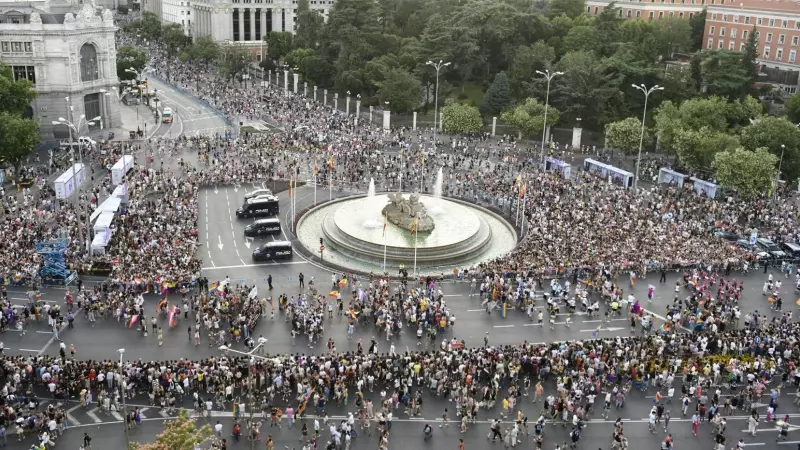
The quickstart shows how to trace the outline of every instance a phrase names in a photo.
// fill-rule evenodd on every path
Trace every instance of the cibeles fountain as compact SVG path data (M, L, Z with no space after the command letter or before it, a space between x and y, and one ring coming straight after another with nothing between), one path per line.
M319 239L324 238L323 260L354 271L396 274L402 264L412 275L415 265L419 274L451 273L454 268L467 269L481 262L501 256L513 249L517 241L517 234L513 227L501 217L490 210L462 200L442 197L443 173L439 169L432 195L404 194L398 192L377 194L372 180L367 194L330 201L310 210L299 219L296 229L297 238L310 251L319 256Z

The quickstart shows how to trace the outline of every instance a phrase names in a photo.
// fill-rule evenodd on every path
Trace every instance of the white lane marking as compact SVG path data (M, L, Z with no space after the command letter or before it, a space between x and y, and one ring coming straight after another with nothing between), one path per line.
M96 414L97 411L99 411L99 408L95 407L90 410L86 411L86 414L96 423L100 423L103 421Z
M494 328L509 328L514 327L514 325L495 325Z
M248 264L240 265L205 267L201 268L204 270L225 269L231 269L253 267L266 266L287 265L310 264L306 261L287 261L289 262L275 263L270 263Z

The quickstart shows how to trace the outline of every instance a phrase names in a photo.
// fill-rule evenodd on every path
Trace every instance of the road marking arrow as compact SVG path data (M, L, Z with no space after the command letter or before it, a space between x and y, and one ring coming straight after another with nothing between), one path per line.
M223 248L223 244L221 238L221 236L218 236L219 241L218 245L217 245L220 250L224 249Z
M67 418L73 426L74 425L79 425L81 424L78 420L74 418L71 413L75 411L81 407L81 405L77 405L77 406L67 410L66 414Z
M623 330L623 328L621 327L611 327L607 328L600 328L599 331L608 331L613 332ZM582 332L593 332L598 330L596 328L594 329L579 330Z
M144 407L139 409L139 412L141 419L145 419L147 418L144 413L146 411L150 409L149 407Z
M238 190L239 186L235 184L234 185L234 192L238 192Z
M245 238L245 246L249 249L254 238L246 237Z
M103 421L96 414L96 412L100 409L96 407L89 410L85 413L96 423L100 423Z
M166 412L166 410L163 410L163 409L159 411L159 415L165 418L166 418L170 417L169 413Z
M124 419L124 418L119 412L115 411L111 411L111 415L117 420L119 421L123 421Z
M218 194L218 188L219 187L215 186L214 191L215 194Z

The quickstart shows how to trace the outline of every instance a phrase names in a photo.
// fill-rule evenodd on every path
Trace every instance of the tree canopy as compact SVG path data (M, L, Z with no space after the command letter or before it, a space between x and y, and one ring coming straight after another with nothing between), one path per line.
M36 95L32 83L27 80L15 80L11 68L0 62L0 159L9 162L14 168L14 176L18 177L22 161L33 152L34 148L40 141L38 121L23 117Z

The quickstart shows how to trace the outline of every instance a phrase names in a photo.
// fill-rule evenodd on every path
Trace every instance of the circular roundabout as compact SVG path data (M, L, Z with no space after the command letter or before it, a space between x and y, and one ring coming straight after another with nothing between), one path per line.
M343 198L326 203L307 211L297 222L296 237L308 251L319 256L320 238L324 243L323 261L336 266L359 272L395 272L402 265L412 273L415 259L419 274L437 274L451 271L455 268L468 268L478 263L504 255L517 245L517 231L499 215L485 208L460 200L419 195L419 205L428 222L433 221L432 229L413 233L405 225L392 223L396 215L390 214L384 215L384 210L396 205L398 214L402 205L396 204L392 193ZM408 216L408 210L404 208L403 213Z

